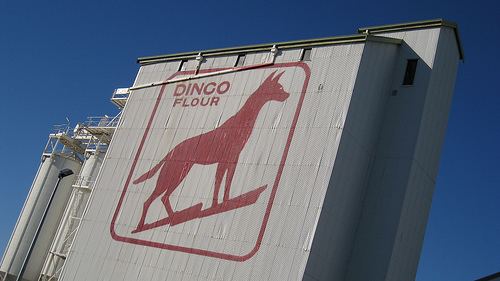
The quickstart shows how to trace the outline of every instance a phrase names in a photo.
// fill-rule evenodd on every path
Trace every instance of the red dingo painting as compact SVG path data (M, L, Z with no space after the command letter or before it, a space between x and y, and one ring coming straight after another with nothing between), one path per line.
M279 183L306 91L310 73L308 66L300 61L295 63L283 63L251 70L243 70L239 73L250 71L269 71L259 86L249 94L237 111L215 128L206 132L189 137L181 141L167 151L163 158L155 163L152 168L140 171L136 166L154 118L167 85L162 86L135 157L111 223L111 235L116 240L129 243L237 261L247 260L258 251L269 217L274 199ZM256 237L255 245L248 253L241 255L165 243L146 240L137 235L160 228L177 226L191 221L219 215L229 212L236 212L240 209L252 208L264 193L266 204L259 204L259 207L264 206L262 221ZM263 114L262 110L266 104L282 104L287 102L291 95L295 95L290 106L294 106L291 124L283 151L274 182L259 185L239 194L231 196L231 189L237 169L245 169L239 166L241 154L255 130L256 120ZM212 179L212 201L205 206L201 202L179 209L171 203L171 197L185 179L193 171L193 167L211 165L216 167ZM135 206L140 206L140 214L134 228L128 234L116 231L116 222L128 190L140 191L144 184L153 184L154 188ZM285 89L280 81L286 75L298 70L302 70L300 89ZM161 204L156 202L161 202L166 216L153 219L154 215L149 215L152 204ZM216 107L231 93L229 81L224 86L217 97ZM189 70L177 73L172 77L189 74ZM209 73L215 70L206 70L199 73ZM222 199L219 195L223 186ZM178 105L176 100L172 106ZM264 191L273 188L268 192Z

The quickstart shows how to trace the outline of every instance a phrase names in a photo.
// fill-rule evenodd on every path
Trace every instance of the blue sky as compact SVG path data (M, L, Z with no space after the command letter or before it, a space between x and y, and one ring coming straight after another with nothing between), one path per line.
M64 123L67 116L74 124L90 116L117 114L115 107L108 101L114 88L131 86L138 69L136 57L203 49L339 35L353 34L358 27L437 18L444 18L458 23L465 51L465 62L460 64L446 138L442 153L440 169L420 263L417 280L469 280L500 271L500 192L500 97L496 83L500 77L498 53L500 40L496 34L500 27L500 18L496 14L500 9L498 1L378 1L272 1L255 0L240 3L233 1L128 2L124 1L0 1L0 134L1 138L0 152L4 160L0 162L0 252L5 247L40 161L40 156L53 124Z

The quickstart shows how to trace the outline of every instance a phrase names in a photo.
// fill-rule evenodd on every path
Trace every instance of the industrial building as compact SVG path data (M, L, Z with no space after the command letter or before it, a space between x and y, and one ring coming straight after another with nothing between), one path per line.
M65 281L184 280L414 280L416 272L439 164L458 64L464 58L456 24L441 19L427 21L361 28L354 35L248 46L139 58L140 69L132 86L114 91L111 99L121 110L117 116L92 118L74 128L61 128L51 134L38 172L3 257L0 269L0 280L61 280ZM72 170L74 175L60 175L63 168Z

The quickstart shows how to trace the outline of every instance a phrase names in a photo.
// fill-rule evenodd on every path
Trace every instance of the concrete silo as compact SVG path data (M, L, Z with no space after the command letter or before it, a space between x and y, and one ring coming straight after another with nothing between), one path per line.
M93 189L95 181L99 173L109 143L112 137L114 130L120 119L120 113L112 118L106 117L91 117L85 122L76 126L73 138L81 144L84 149L82 154L84 161L81 170L72 186L72 192L67 204L66 208L53 239L50 250L47 254L44 265L42 269L38 280L58 280L60 274L69 251ZM117 104L120 109L124 106Z
M44 280L57 280L83 214L105 154L115 128L120 120L120 113L116 117L89 117L87 121L77 125L72 132L68 126L56 126L55 131L50 135L42 156L42 161L2 259L0 270L0 280L8 281L17 279L22 267L51 194L55 188L59 172L63 169L71 169L74 175L65 178L61 181L50 206L38 237L33 245L29 258L25 264L22 279L27 281ZM126 100L123 95L114 95L111 100L121 109L124 105Z
M4 254L0 268L0 274L4 275L5 280L15 280L20 271L46 206L58 180L58 175L61 170L65 168L69 168L76 173L80 170L81 162L72 150L62 145L57 136L61 136L66 135L66 132L60 130L56 133L51 135L45 151L42 157L41 163L30 190ZM44 259L63 213L67 201L71 193L71 186L74 176L62 180L47 214L47 218L41 229L40 234L36 242L33 246L32 254L26 265L25 280L36 280L43 264Z

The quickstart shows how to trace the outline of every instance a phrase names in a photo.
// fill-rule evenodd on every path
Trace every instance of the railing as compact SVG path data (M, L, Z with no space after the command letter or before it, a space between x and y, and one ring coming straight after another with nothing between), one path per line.
M53 125L52 131L51 134L68 134L68 133L70 129L70 125L69 123L67 124Z
M52 264L53 268L53 273L50 275L46 275L43 277L47 280L45 281L57 280L62 270L64 265L64 261L66 258L69 251L71 244L66 247L66 249L63 249L63 253L59 253L49 252L49 257L47 263ZM68 242L72 242L75 234L78 229L79 225L77 225L65 238L63 241L63 245L67 245Z
M113 91L112 98L110 99L127 99L130 93L129 88L118 88Z
M117 88L119 89L115 89L112 95L111 100L112 102L120 108L123 109L128 99L130 93L130 89L128 88Z
M86 119L88 120L81 124L86 127L111 127L113 128L117 126L119 122L121 114L121 111L119 114L114 117L106 116L108 115L96 117L89 117Z
M50 134L42 155L46 156L50 155L56 152L59 153L65 153L70 152L70 149L66 148L59 140L59 135L67 135L70 130L70 129L69 122L68 124L54 125Z
M85 176L79 175L72 186L80 190L75 190L72 196L74 196L67 207L65 214L69 220L67 221L63 220L57 231L63 235L63 237L60 243L59 240L54 240L53 244L44 265L41 276L39 280L42 281L58 280L65 263L66 258L69 253L79 227L82 214L81 213L87 205L89 196L91 196L86 192L90 192L95 182L95 177Z
M96 180L88 177L80 176L78 176L76 180L75 181L74 186L89 187L89 188L92 187L95 181Z

